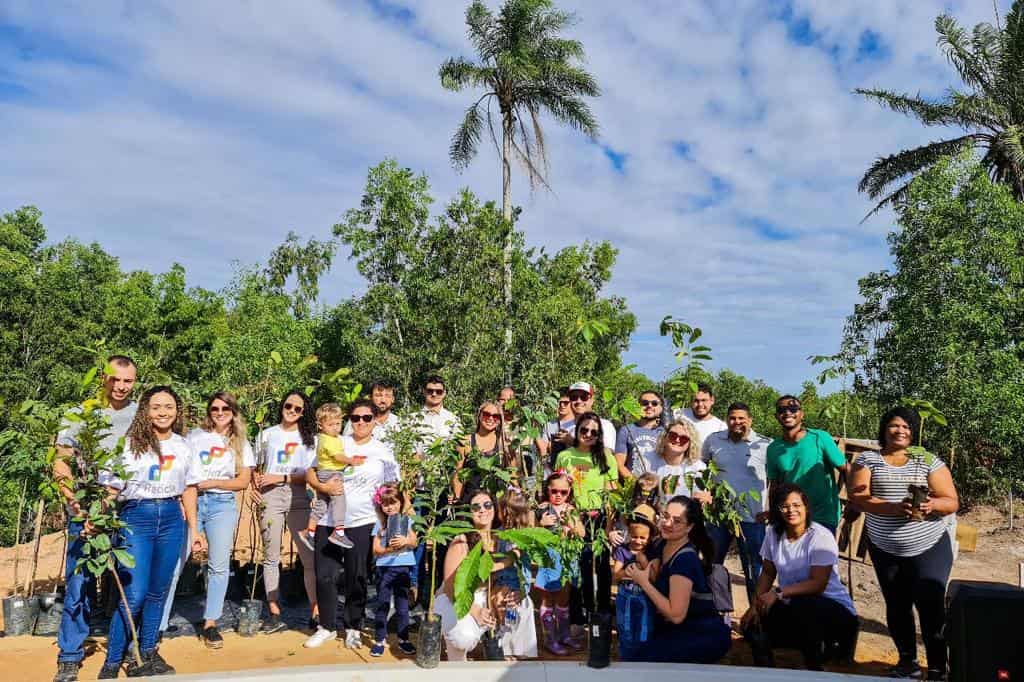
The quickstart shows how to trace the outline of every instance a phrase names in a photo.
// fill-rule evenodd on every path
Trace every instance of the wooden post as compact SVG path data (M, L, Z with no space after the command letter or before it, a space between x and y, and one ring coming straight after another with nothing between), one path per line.
M34 549L29 574L26 578L25 589L26 596L31 596L34 591L34 583L38 562L38 558L41 539L41 530L44 507L44 502L41 498L37 505L37 510L34 529L35 537Z
M21 531L21 525L27 491L28 478L23 482L23 489L19 500L19 504L16 522L16 530L14 546L13 586L14 594L18 594L18 586Z

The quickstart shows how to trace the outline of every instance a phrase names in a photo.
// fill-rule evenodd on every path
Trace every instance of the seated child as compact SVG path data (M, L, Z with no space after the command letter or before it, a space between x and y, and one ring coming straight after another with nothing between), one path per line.
M335 403L327 403L317 408L316 415L319 432L317 438L317 479L322 483L335 479L342 482L344 470L352 464L352 460L346 456L340 436L342 425L342 409ZM329 496L322 493L316 494L308 522L307 531L309 538L315 536L317 523L329 509L335 525L334 530L328 538L329 542L347 549L354 545L344 532L344 522L346 507L344 492L337 495Z

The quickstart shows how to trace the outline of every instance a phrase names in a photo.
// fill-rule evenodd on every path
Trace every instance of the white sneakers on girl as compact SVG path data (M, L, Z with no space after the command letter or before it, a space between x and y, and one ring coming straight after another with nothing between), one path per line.
M336 633L319 626L314 634L305 641L303 645L304 648L316 648L333 639L334 639Z

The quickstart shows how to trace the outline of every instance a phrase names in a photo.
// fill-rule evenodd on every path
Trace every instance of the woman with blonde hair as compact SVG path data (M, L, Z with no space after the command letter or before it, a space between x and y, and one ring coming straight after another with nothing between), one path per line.
M215 624L222 614L229 578L229 567L238 517L236 493L249 486L256 462L252 448L247 439L246 423L235 396L227 391L218 391L208 399L205 415L199 428L189 431L187 439L192 451L193 461L198 480L198 528L206 536L209 547L206 577L207 581L206 598L200 639L210 649L221 649L224 642ZM180 562L165 607L161 631L167 629L176 585L187 554Z
M659 480L662 505L675 496L684 495L705 503L710 502L710 494L699 489L694 483L696 479L701 478L707 466L701 458L702 443L699 434L689 421L683 419L669 423L659 438L656 448L656 453L664 462L655 472Z

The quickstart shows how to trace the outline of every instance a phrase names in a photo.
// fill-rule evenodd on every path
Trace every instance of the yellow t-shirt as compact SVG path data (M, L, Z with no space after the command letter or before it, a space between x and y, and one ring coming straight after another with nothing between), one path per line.
M317 449L316 453L318 469L326 471L341 471L349 467L349 462L343 461L344 453L344 447L341 438L320 433L318 436Z

